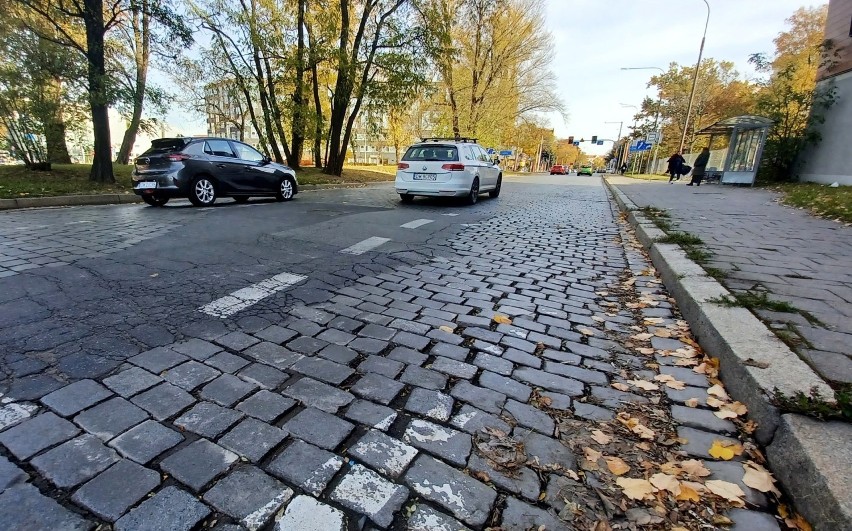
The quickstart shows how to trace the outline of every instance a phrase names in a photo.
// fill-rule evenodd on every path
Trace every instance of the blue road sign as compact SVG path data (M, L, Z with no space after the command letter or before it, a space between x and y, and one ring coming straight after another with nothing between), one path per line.
M579 146L580 142L578 141L576 141L572 144L575 146Z
M497 152L493 149L495 148L488 148L487 150L487 154L492 155L496 153Z
M646 142L642 140L640 140L635 143L637 144L632 144L629 149L629 152L640 152L649 151L652 149L653 145Z
M501 150L499 153L500 156L512 156L513 153L512 150Z
M598 142L597 140L597 145L603 145L604 143L604 141L600 140Z

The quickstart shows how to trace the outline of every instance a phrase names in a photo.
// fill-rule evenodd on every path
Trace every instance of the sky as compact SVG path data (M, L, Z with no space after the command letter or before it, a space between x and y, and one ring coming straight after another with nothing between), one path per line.
M596 136L614 139L618 136L619 124L607 124L603 122L624 122L623 135L632 123L636 109L619 104L639 106L646 95L656 98L656 93L646 87L648 80L659 71L655 70L621 71L622 67L658 67L666 69L671 61L688 66L696 63L708 10L703 0L547 0L547 26L554 38L555 55L553 66L557 79L557 87L569 114L567 122L557 115L549 117L558 138ZM799 7L825 4L803 0L707 0L711 8L703 57L732 61L744 77L756 76L747 61L751 53L774 52L773 38L785 28L785 20ZM582 151L602 155L611 148L611 144L592 148L583 143Z
M707 14L704 0L545 0L547 8L546 24L554 39L554 59L552 67L557 79L557 90L568 110L568 120L554 114L548 118L558 138L596 136L613 139L618 136L619 124L607 124L603 122L624 122L623 135L637 110L619 104L639 106L646 95L655 96L645 85L656 70L621 71L622 67L659 67L666 70L670 62L693 66L696 61ZM799 7L823 4L804 0L707 0L711 9L703 57L733 61L743 77L755 77L746 59L753 53L774 51L773 38L785 28L785 20ZM168 123L178 125L183 134L206 134L206 124L203 117L175 108L165 117ZM603 154L611 148L611 144L592 147L583 143L583 150L593 154Z

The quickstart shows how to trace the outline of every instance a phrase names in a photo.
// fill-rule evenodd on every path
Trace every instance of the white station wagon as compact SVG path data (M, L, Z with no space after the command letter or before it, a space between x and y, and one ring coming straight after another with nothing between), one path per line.
M488 192L490 197L495 198L499 196L502 182L502 170L498 164L491 161L490 156L473 138L428 138L409 147L398 164L395 183L395 187L403 202L411 202L415 196L442 196L465 197L468 204L475 204L481 193Z

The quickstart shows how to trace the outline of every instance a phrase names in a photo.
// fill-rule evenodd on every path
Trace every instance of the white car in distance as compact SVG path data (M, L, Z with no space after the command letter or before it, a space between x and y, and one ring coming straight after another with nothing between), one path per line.
M490 197L495 198L499 196L502 183L502 170L498 164L492 161L486 150L473 139L467 138L428 138L409 147L398 164L395 183L396 190L404 203L411 202L415 196L450 197L464 197L468 204L475 204L480 194L488 192Z

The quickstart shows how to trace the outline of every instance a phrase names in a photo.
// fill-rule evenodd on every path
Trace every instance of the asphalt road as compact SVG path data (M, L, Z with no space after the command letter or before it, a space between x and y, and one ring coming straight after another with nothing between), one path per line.
M130 355L189 337L210 338L225 329L254 332L282 320L289 306L322 302L331 297L331 291L365 274L376 274L401 264L420 263L451 252L444 244L464 227L505 212L533 207L537 197L594 189L599 200L604 198L598 177L532 175L508 178L502 196L493 201L485 194L473 208L453 200L420 198L410 205L401 204L390 183L363 188L303 192L288 204L258 199L241 206L225 198L211 208L196 209L184 201L173 201L164 208L128 205L33 209L0 213L0 267L10 263L0 281L0 392L18 399L34 399L67 381L99 377L111 371ZM197 311L204 305L281 273L305 276L305 280L265 298L224 320ZM360 255L340 252L369 238L387 238L386 242Z

